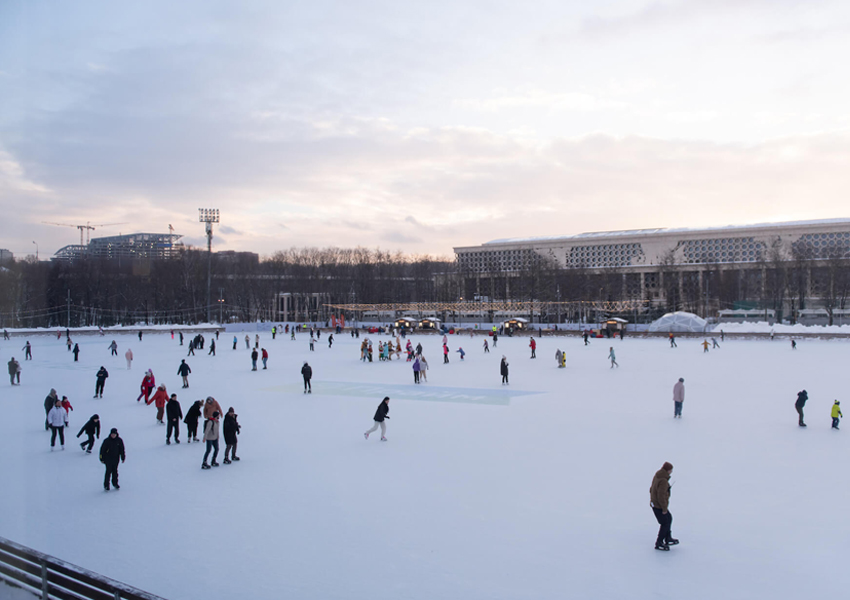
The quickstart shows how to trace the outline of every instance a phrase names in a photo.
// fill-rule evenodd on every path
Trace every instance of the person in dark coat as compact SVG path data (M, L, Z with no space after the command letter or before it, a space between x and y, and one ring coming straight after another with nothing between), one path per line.
M180 443L179 438L179 426L180 420L183 416L182 409L177 399L177 395L172 393L166 404L167 433L166 444L169 445L171 436L173 432L176 445Z
M189 341L188 350L187 356L193 356L195 355L194 351L195 347L195 341L194 339Z
M211 340L210 348L208 354L209 355L211 355L215 356L216 354L216 347L215 340Z
M795 403L795 407L799 417L798 423L800 427L806 427L806 424L804 422L804 413L803 409L805 405L808 398L807 391L803 390L798 393L797 399Z
M96 386L94 398L103 397L103 393L105 384L105 380L109 377L108 371L102 365L96 374Z
M252 351L251 355L252 363L252 371L257 371L257 366L258 352L256 348L255 347Z
M236 454L238 441L237 436L240 432L241 428L237 420L238 415L235 412L234 408L230 407L225 415L223 425L223 433L226 446L225 450L223 464L231 464L230 457L232 452L232 460L237 461L242 460Z
M46 417L55 404L55 402L59 400L58 394L55 389L51 389L49 393L46 397L44 401L44 406ZM49 424L46 418L45 423L45 431L49 431Z
M187 432L188 444L193 441L197 442L199 441L197 437L198 424L203 406L203 400L196 400L187 412L183 422L187 425Z
M184 389L189 387L188 376L191 372L190 367L186 364L185 359L181 359L181 363L178 368L177 374L181 376L183 381L183 387Z
M508 380L509 370L508 368L509 364L506 359L506 356L503 355L501 360L500 367L500 371L502 378L502 384L505 385L509 383Z
M374 424L371 429L364 433L364 437L368 440L369 435L380 427L381 431L381 441L387 441L387 438L385 437L386 429L385 419L389 419L388 413L390 397L385 397L379 405L374 416Z
M75 343L74 346L73 351L72 351L74 355L74 362L78 362L78 357L80 352L79 345Z
M100 422L98 414L94 414L85 424L78 433L76 437L79 438L84 432L88 436L86 441L82 442L80 445L85 452L90 454L95 442L95 436L99 439L100 433Z
M109 492L110 486L110 477L113 486L116 490L120 489L118 482L118 465L126 460L124 442L119 436L117 428L112 428L110 434L101 445L99 457L106 468L104 480L104 489Z
M301 372L304 382L304 393L306 394L311 393L311 387L312 369L309 364L305 361L302 367Z

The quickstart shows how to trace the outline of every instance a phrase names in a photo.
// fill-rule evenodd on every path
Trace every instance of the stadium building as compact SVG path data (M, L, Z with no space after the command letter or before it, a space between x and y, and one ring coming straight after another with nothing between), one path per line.
M584 233L568 236L498 239L478 246L455 247L457 266L464 280L464 294L475 295L493 293L492 279L504 281L506 287L541 270L560 270L562 278L569 273L596 280L587 287L608 297L638 299L668 304L670 308L703 309L699 312L708 313L713 297L717 302L713 309L748 307L770 303L781 312L783 296L793 310L805 308L806 302L833 302L837 296L842 305L850 284L846 259L850 258L850 219L831 219L691 229L687 228L666 228ZM779 269L784 277L781 291L775 277ZM517 295L502 288L501 295ZM570 294L570 290L559 288L558 293Z
M88 245L69 245L62 248L55 253L52 260L75 260L83 258L106 259L163 259L170 258L175 248L175 242L183 236L174 234L140 233L94 238L93 237Z

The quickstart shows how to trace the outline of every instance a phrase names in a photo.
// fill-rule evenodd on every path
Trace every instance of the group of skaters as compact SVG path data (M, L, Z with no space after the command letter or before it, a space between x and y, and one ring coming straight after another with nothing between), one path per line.
M805 389L798 392L795 404L795 408L798 415L798 423L799 427L808 427L804 421L804 408L808 399L808 394ZM840 401L836 399L831 408L831 428L837 430L839 429L839 422L843 415L840 408Z

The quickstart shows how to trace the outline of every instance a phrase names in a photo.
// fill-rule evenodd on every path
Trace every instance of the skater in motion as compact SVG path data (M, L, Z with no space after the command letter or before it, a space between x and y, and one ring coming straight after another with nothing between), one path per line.
M500 366L500 372L502 379L501 381L502 385L509 385L508 375L509 377L509 364L504 354L501 359Z
M22 349L25 353L25 361L28 360L32 360L32 358L31 345L29 341L26 341L25 345Z
M536 350L537 344L533 336L532 338L531 336L529 346L531 350L531 354L530 358L535 360L536 356Z
M791 341L791 346L792 350L796 350L797 345L795 340L793 338Z
M373 427L364 433L364 438L368 440L370 434L375 431L380 427L381 431L381 441L387 441L387 438L385 437L386 429L385 419L390 419L388 415L390 398L387 396L382 400L377 409L374 416L374 423Z
M611 362L611 367L609 367L613 369L616 365L617 369L619 366L618 362L617 364L615 352L613 347L610 347L609 350L608 360L609 358Z
M672 348L677 347L677 343L676 343L674 334L670 331L669 336L670 347Z
M110 345L109 344L109 348L111 351L111 356L116 356L118 355L117 348L117 342L113 339Z
M839 420L843 416L840 407L840 402L837 400L835 400L831 410L832 424L832 428L838 430Z
M152 370L149 369L146 373L142 381L140 388L141 388L141 392L137 399L137 402L141 400L143 396L147 405L149 404L148 400L152 391L156 386L154 374L153 375Z
M587 330L584 330L582 336L584 343L585 346L589 345L589 335Z
M682 410L682 405L684 400L685 394L684 378L679 378L678 382L674 386L673 390L674 410L674 418L681 418Z
M219 450L219 433L220 427L219 418L220 414L218 411L214 411L210 418L204 423L204 440L206 443L206 450L202 464L202 469L208 469L219 466L216 460ZM213 451L212 461L208 465L207 460L211 451Z
M208 354L208 355L212 355L215 356L216 354L216 344L214 339L212 339L210 344L210 348Z
M716 340L716 338L712 337L711 339L712 345L712 349L719 348L720 346Z
M202 413L203 401L199 400L196 400L187 412L184 421L187 427L187 443L195 442L199 441L197 437L198 423Z
M180 443L179 438L179 426L180 420L183 416L182 409L177 399L177 395L172 393L166 405L167 433L166 444L170 446L170 439L173 432L176 445Z
M182 377L183 385L183 389L189 388L188 376L191 372L191 368L189 366L185 361L185 359L181 359L181 362L176 373ZM190 343L191 346L191 340Z
M95 437L100 438L100 422L98 414L94 414L85 424L80 430L76 436L79 439L84 432L87 436L87 440L80 443L80 447L87 453L90 454L95 442Z
M704 341L700 344L702 345L704 349L704 353L708 353L709 351L709 343L705 338Z
M156 419L158 424L163 425L165 424L163 420L164 416L165 405L169 398L165 384L160 384L156 392L145 404L149 405L154 402L157 409Z
M485 338L483 343L484 353L489 353L489 347L488 340Z
M56 402L60 401L58 397L58 393L55 389L51 389L49 393L46 397L44 401L44 405L46 417L45 424L45 431L49 431L49 422L48 417L50 412L54 406Z
M807 391L804 389L798 393L797 399L795 403L795 407L799 417L798 424L801 427L806 427L806 424L804 422L804 407L808 398Z
M96 374L96 385L94 398L103 398L103 393L105 385L105 381L109 376L108 371L102 365Z
M312 392L311 387L312 369L306 360L303 364L301 371L304 383L304 394L311 394Z
M80 352L79 344L75 343L74 346L72 353L74 354L74 362L78 362L78 359Z
M127 369L130 370L132 365L133 355L132 350L128 348L128 349L125 353L125 357L127 364Z
M650 489L650 505L659 524L659 530L655 545L655 550L669 551L671 545L679 544L679 540L673 538L671 533L672 515L668 510L671 487L669 480L673 467L669 462L665 462L662 467L654 475Z
M226 446L223 463L226 464L231 464L231 456L233 461L237 461L242 460L236 454L238 442L237 435L242 431L237 419L238 416L233 407L230 406L224 418L223 429L223 433Z
M104 488L108 492L110 488L110 477L112 485L116 490L120 489L118 482L118 465L126 460L124 442L119 436L117 428L112 428L110 434L104 441L101 446L99 456L101 462L105 465Z
M57 433L60 439L61 450L64 450L64 429L68 422L68 413L62 405L61 401L57 399L47 415L47 420L51 430L51 451L54 450Z

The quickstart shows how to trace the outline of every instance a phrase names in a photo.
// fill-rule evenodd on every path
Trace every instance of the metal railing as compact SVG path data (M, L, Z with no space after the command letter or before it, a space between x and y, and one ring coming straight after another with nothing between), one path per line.
M45 600L166 600L162 598L37 551L0 537L0 578L11 585L19 587Z

